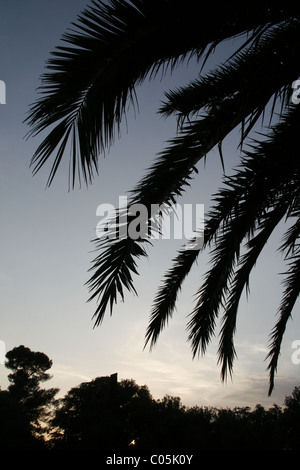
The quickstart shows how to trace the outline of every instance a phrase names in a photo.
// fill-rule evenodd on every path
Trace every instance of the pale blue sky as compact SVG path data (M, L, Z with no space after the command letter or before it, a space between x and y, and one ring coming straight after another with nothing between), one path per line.
M179 395L185 405L242 406L282 404L284 399L299 382L299 366L291 364L292 342L300 337L299 308L297 304L285 335L274 392L271 398L267 398L268 380L265 358L268 345L268 336L276 320L275 314L280 301L281 287L277 273L282 270L280 256L270 243L251 278L251 295L248 302L243 300L239 314L236 341L238 359L235 364L233 383L222 384L216 355L217 341L212 343L205 358L193 361L186 333L187 316L193 308L193 297L206 270L207 257L201 258L184 285L177 312L152 352L143 349L144 335L153 298L160 281L180 243L162 240L150 250L150 257L140 263L140 275L136 283L139 297L128 295L124 304L119 304L112 317L107 316L101 327L94 329L92 320L95 304L87 302L88 292L84 284L89 278L87 271L93 258L91 239L95 237L97 223L96 210L100 203L117 204L118 199L135 185L176 128L174 120L166 121L156 114L165 89L188 82L197 72L194 62L161 81L146 83L138 90L140 113L136 119L129 112L128 125L105 159L101 159L101 172L89 189L83 188L68 192L67 158L50 189L45 190L49 166L33 178L28 162L41 139L23 139L28 129L22 122L35 97L40 75L50 52L59 44L60 36L88 3L84 0L11 0L7 2L1 0L0 47L1 60L0 79L5 81L7 89L7 103L0 106L0 193L1 234L0 257L0 287L1 317L0 340L4 341L8 350L21 344L47 354L53 361L51 386L58 386L63 394L83 381L118 372L119 379L134 378L140 385L147 384L155 398L162 398L165 394ZM200 173L183 202L202 203L207 209L211 194L220 186L221 168L217 151L208 156L206 167L199 165ZM230 169L237 161L236 142L230 138L224 150L226 168ZM0 386L7 387L7 370L0 364Z

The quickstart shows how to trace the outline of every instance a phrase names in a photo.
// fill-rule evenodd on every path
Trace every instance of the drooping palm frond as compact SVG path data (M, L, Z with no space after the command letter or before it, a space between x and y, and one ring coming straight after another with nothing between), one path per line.
M236 206L243 193L243 188L239 195L236 189L235 193L227 188L223 189L222 198L215 194L215 199L218 203L213 210L213 217L205 219L205 236L202 241L201 247L190 249L186 245L173 260L173 265L166 274L162 283L158 291L154 301L149 323L146 334L145 347L150 341L150 349L154 346L158 339L159 335L173 314L176 306L176 302L183 283L197 259L201 251L210 246L215 238L220 226L231 214L234 206Z
M299 165L297 155L297 131L299 119L299 109L294 109L274 131L273 138L268 142L260 143L255 153L250 154L250 166L244 161L243 165L244 169L231 178L238 185L244 186L244 197L240 198L240 191L237 195L238 207L233 207L232 215L224 220L224 225L220 226L213 253L213 265L207 276L205 281L198 294L199 298L189 324L190 335L194 356L197 351L204 351L215 330L215 324L221 308L225 309L219 349L219 360L222 364L221 376L225 379L228 371L231 375L235 353L233 338L236 326L236 316L242 292L247 288L250 274L263 248L273 231L284 217L289 218L299 216ZM294 305L297 291L296 287L286 291L281 309L284 313L273 336L270 370L271 384L274 378L274 368L278 358L277 354L280 349L280 327L290 316L290 304ZM293 252L299 233L299 219L289 230L281 249ZM248 238L246 254L241 255L242 241ZM296 279L299 274L296 269L298 265L294 264L291 279ZM227 192L220 199L226 199ZM214 219L213 208L211 214Z
M236 355L233 338L236 328L236 322L239 304L243 291L248 288L250 275L252 270L256 263L259 256L274 230L285 215L287 208L285 205L277 205L275 209L267 213L260 224L258 224L257 231L260 229L259 233L247 243L248 252L239 259L239 266L233 280L225 307L225 312L222 320L223 324L221 331L220 343L218 352L219 358L219 363L222 363L221 374L222 379L225 380L228 373L232 376L233 366L233 360Z
M300 283L300 261L299 257L300 251L300 246L299 242L300 238L300 191L298 190L288 213L288 217L296 220L290 228L286 232L284 238L284 242L279 249L285 254L285 258L288 262L288 271L284 273L286 277L284 283L285 288L280 306L278 311L279 319L272 331L271 335L270 348L267 358L270 358L268 367L270 379L269 392L270 396L274 388L274 379L277 369L283 336L286 329L287 323L291 316L294 306L299 295Z
M199 249L194 250L183 249L176 258L173 267L166 273L164 281L156 296L150 317L150 321L146 333L145 347L150 341L150 349L154 346L160 334L172 316L175 308L178 295L184 280L190 271L192 266L196 260L199 253Z
M89 285L94 294L90 296L90 301L98 295L100 299L99 305L94 315L95 319L95 326L99 325L102 321L107 308L109 306L112 313L113 306L117 301L119 294L124 300L124 288L136 293L132 278L132 273L137 274L136 263L136 259L146 255L145 249L142 245L146 243L141 244L131 243L131 246L128 250L128 239L122 240L118 240L117 243L108 239L109 247L104 256L98 257L94 260L93 268L95 271L89 281ZM99 284L104 287L99 294ZM124 244L126 244L126 250L122 249ZM113 252L111 249L112 243L114 247Z
M284 121L275 127L269 140L255 143L252 150L241 163L241 168L235 175L225 178L226 186L219 191L215 198L216 204L209 212L206 218L205 238L202 250L212 245L212 267L208 272L204 283L198 293L198 301L188 325L194 355L198 352L204 353L216 327L216 321L222 308L224 310L218 355L222 364L221 375L224 381L228 372L232 375L233 361L236 354L233 341L236 325L237 313L242 293L248 288L250 275L257 260L273 231L284 218L297 220L287 231L280 249L287 256L295 257L299 250L299 168L297 146L297 134L300 110L294 107L284 116ZM161 331L174 311L178 294L183 281L197 258L200 250L195 251L181 251L175 259L173 266L167 273L155 299L146 336L146 344L151 340L151 347L155 344ZM280 349L282 329L290 315L290 305L294 305L296 296L296 280L299 273L295 262L291 275L287 282L290 288L294 281L294 289L286 292L281 308L284 312L273 334L272 348L269 355L272 359L270 363L270 393L273 387L274 375ZM248 239L245 246L246 253L242 254L242 242Z
M271 339L271 348L267 357L270 358L268 368L270 372L270 377L269 394L270 396L274 388L274 379L278 364L282 341L288 320L290 319L293 308L300 293L300 257L298 252L297 255L293 256L289 264L289 269L286 274L285 285L286 286L280 307L278 314L280 317L272 332Z
M98 155L114 140L115 130L119 127L128 103L135 103L135 87L149 75L154 75L165 66L175 67L184 57L194 55L201 57L210 43L217 44L227 38L258 30L266 24L273 24L295 16L295 7L291 6L269 8L269 2L256 2L261 6L256 12L253 2L243 6L234 1L221 6L217 10L209 3L202 5L202 16L198 14L198 1L188 0L182 9L182 2L178 0L111 0L107 3L97 0L92 0L91 4L78 18L73 30L63 35L61 44L53 53L47 65L47 70L43 75L40 90L42 97L32 105L27 121L31 127L30 135L36 135L47 129L52 129L37 149L32 159L34 174L55 154L54 160L48 181L50 185L65 153L70 148L70 183L74 186L77 173L87 183L92 180L94 172L98 172Z

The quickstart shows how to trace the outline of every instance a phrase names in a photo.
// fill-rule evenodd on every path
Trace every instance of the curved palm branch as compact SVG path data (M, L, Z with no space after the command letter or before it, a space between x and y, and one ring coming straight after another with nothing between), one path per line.
M221 190L216 197L217 205L210 211L207 223L208 237L205 241L203 248L214 243L212 267L207 274L206 279L198 293L198 301L188 325L190 332L189 338L192 343L193 354L204 352L215 330L216 320L222 307L224 311L219 350L219 362L223 362L221 373L223 381L232 370L235 353L233 338L236 326L236 317L240 299L243 291L248 288L250 274L262 250L276 226L284 217L297 220L287 231L284 242L280 248L289 257L289 253L293 257L298 256L299 218L299 165L297 155L297 131L299 119L299 108L293 108L285 117L283 122L275 128L269 141L257 143L254 150L242 163L242 169L233 176L225 179L228 187ZM181 275L185 277L192 264L198 256L198 252L190 253L180 253L159 292L147 333L147 342L151 337L154 344L163 326L175 307L175 299L180 288ZM277 364L281 340L291 309L295 302L298 287L295 282L299 275L297 260L292 265L289 278L286 282L288 286L281 307L281 317L273 333L273 340L270 354L270 394L273 388L274 375ZM243 240L248 238L246 245L248 251L241 256L240 252ZM187 270L181 269L187 266Z
M160 334L172 316L176 305L177 298L183 282L197 258L199 253L199 249L193 250L182 249L174 261L173 267L169 270L165 276L164 282L158 292L156 296L150 317L150 321L147 330L146 335L145 348L150 340L150 348L153 348Z
M286 328L287 323L291 316L292 311L300 292L300 258L299 253L290 259L292 259L289 269L287 273L288 275L285 281L285 286L286 286L279 311L280 318L274 328L271 337L271 348L267 357L270 358L268 369L270 370L270 377L269 394L270 396L274 388L274 377L277 370L278 361L280 353L282 339Z
M92 180L94 172L98 172L98 154L114 141L115 127L119 128L124 113L129 102L135 104L135 87L149 75L155 75L160 70L176 66L183 58L193 55L201 57L209 45L216 45L227 38L258 31L266 24L274 24L295 15L295 7L268 8L268 2L256 11L253 2L243 6L236 2L216 9L210 4L202 5L203 13L199 18L197 1L188 0L183 9L181 1L173 0L171 8L169 0L112 0L107 4L98 0L93 0L90 5L79 17L72 30L61 37L63 42L53 53L47 65L48 71L43 74L40 90L42 97L32 105L27 121L31 127L30 135L36 135L49 128L53 128L37 149L32 159L33 172L37 172L54 153L55 157L48 181L48 186L52 182L66 150L70 145L70 182L74 187L76 174L87 183Z
M150 349L154 346L161 332L167 323L169 318L173 315L176 304L177 298L184 280L189 273L192 267L197 260L200 252L212 244L220 226L223 222L231 213L233 207L237 205L237 202L242 195L243 191L242 189L238 195L237 190L231 191L227 188L223 189L222 198L215 194L215 201L218 201L218 205L215 206L212 213L213 217L206 218L205 225L205 236L201 248L186 249L187 247L181 250L173 261L173 265L166 274L164 280L161 285L155 298L152 310L150 317L150 321L147 329L145 347L150 340ZM223 196L226 192L226 197Z
M247 48L236 54L217 69L197 79L186 86L166 93L167 100L159 110L164 116L176 115L181 126L185 121L189 121L199 114L204 109L217 108L222 106L225 100L240 96L239 107L248 107L247 99L253 99L253 94L260 94L274 97L273 104L270 114L271 120L276 103L281 101L282 110L290 98L292 78L299 73L299 68L295 64L295 57L299 54L298 46L292 46L287 55L287 44L296 44L299 36L299 20L294 19L273 27L268 27L265 31L260 33L258 42L256 41ZM246 130L243 122L241 143L253 127L257 120L264 111L263 103L259 103L258 99L248 117L248 126ZM270 75L272 79L270 84Z
M247 243L248 252L239 260L239 267L234 277L225 307L225 312L222 320L223 323L218 354L219 354L219 360L222 364L221 373L222 379L225 381L228 371L232 377L233 365L233 360L236 355L233 339L236 327L236 322L239 304L243 291L249 288L249 282L250 274L255 264L265 245L269 239L273 231L285 215L287 208L285 204L278 206L267 214L257 228L260 232Z

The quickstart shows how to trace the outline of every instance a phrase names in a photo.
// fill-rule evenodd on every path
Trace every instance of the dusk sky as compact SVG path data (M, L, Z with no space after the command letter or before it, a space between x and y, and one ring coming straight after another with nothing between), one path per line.
M43 136L26 139L29 128L24 122L31 103L36 100L40 77L51 52L60 44L61 36L88 4L86 0L0 0L1 8L0 31L0 79L6 83L6 104L0 104L0 182L1 239L0 250L0 295L1 307L0 340L4 342L7 351L22 344L35 351L44 352L54 362L51 371L53 377L46 386L59 387L61 397L72 387L101 376L118 372L118 379L133 379L140 385L146 384L156 400L166 395L180 396L184 405L214 406L225 407L283 404L285 398L299 383L300 366L292 362L293 342L300 339L299 302L295 307L284 337L273 395L268 397L268 375L266 357L272 328L275 324L282 291L280 274L285 268L277 248L282 231L277 230L250 277L250 295L248 299L244 296L240 306L235 343L238 357L235 362L233 380L223 384L220 379L220 367L217 363L218 336L210 343L205 357L193 360L186 327L194 302L194 297L208 268L208 255L201 256L183 287L176 312L153 350L144 349L144 338L153 299L163 276L181 244L181 240L158 240L149 251L149 257L138 264L140 276L135 279L138 296L127 293L124 303L118 303L111 318L108 313L100 327L93 328L96 302L87 302L90 293L85 285L91 275L88 271L95 256L92 240L96 237L97 207L104 202L118 206L119 196L124 196L135 186L167 142L176 132L176 120L162 118L157 112L165 91L187 83L198 75L199 68L193 60L161 79L147 81L138 89L139 113L135 116L133 110L129 110L121 135L104 158L100 156L100 173L89 188L82 186L68 192L68 154L49 189L45 189L50 168L48 164L35 176L31 176L30 160ZM198 164L199 172L181 203L204 204L207 212L212 194L221 186L222 168L217 150L207 156L206 164ZM232 133L224 148L225 169L228 175L239 161L237 134ZM0 387L6 389L8 370L0 363ZM216 62L235 44L223 45L215 58Z

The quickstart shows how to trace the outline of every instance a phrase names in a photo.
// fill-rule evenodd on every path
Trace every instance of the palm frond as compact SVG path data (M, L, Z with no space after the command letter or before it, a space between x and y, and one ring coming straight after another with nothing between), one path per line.
M150 341L150 349L153 348L158 339L159 335L168 322L169 318L172 317L175 307L178 295L184 280L190 271L192 266L196 260L199 253L199 249L193 250L183 249L179 253L174 261L173 267L169 270L165 276L164 281L156 295L153 306L148 327L146 332L145 343L145 347Z
M269 396L271 395L274 388L274 379L278 364L282 340L286 327L287 323L291 316L292 311L300 292L300 257L299 254L291 258L290 267L287 273L287 276L284 283L286 287L284 293L278 314L279 314L279 319L272 332L270 350L268 356L266 357L270 359L268 366L270 382L269 389Z
M234 96L240 96L240 107L248 106L249 99L251 103L254 95L260 95L263 105L257 104L242 122L241 145L265 110L265 102L262 95L267 94L269 100L273 95L273 103L270 113L270 123L276 104L281 102L281 115L290 98L292 78L299 75L299 67L295 63L295 59L299 54L298 47L291 47L287 53L286 44L296 44L300 28L299 21L292 19L276 27L269 27L260 37L259 43L252 44L246 49L235 54L231 60L227 61L216 69L193 81L188 85L166 93L167 100L160 109L161 114L168 116L176 113L180 128L187 121L191 120L205 110L222 107L225 100L229 100ZM270 74L273 78L271 85L269 78ZM255 73L251 72L255 69Z
M198 1L188 0L183 9L181 0L173 0L171 9L169 0L111 0L107 3L97 0L93 0L90 6L86 8L73 25L73 30L63 35L61 45L52 53L52 57L48 62L39 90L42 96L31 107L27 121L31 129L29 135L35 136L48 129L53 129L38 148L31 162L35 174L52 155L56 154L48 181L50 186L61 162L66 149L70 147L70 182L74 186L76 175L82 175L86 184L90 183L95 172L98 172L98 157L112 142L129 103L135 104L135 87L149 76L153 76L160 70L175 67L182 58L195 55L200 58L211 43L218 43L227 38L256 30L267 23L273 24L295 15L295 7L269 8L268 1L263 5L260 1L258 12L253 12L253 3L241 6L238 2L231 2L216 9L210 4L202 5L202 16L198 16Z
M95 258L93 268L95 271L89 280L88 285L93 293L90 297L89 302L97 296L99 304L94 314L95 322L95 326L98 326L102 321L107 308L109 307L112 314L113 306L117 302L119 294L124 300L124 289L135 292L136 294L132 278L132 273L137 274L136 263L135 259L147 255L144 246L147 240L143 240L138 243L128 239L118 239L113 241L109 239L109 248ZM95 240L96 244L101 243L102 250L108 240ZM126 244L126 250L123 249L124 244Z
M189 249L185 246L177 255L174 259L172 266L165 276L158 291L154 301L150 317L150 321L147 329L145 347L150 340L150 349L154 346L158 339L159 335L173 314L176 305L176 301L183 282L189 273L192 267L197 260L200 252L203 251L212 244L221 226L236 210L238 204L245 190L231 181L231 177L227 177L227 185L236 187L234 192L231 188L223 188L222 195L216 194L214 199L217 203L211 211L206 215L205 226L205 237L203 237L201 247L193 247L193 249Z
M231 375L235 352L233 337L235 331L237 310L242 292L247 287L251 270L274 229L284 217L295 217L299 212L299 167L296 149L297 145L296 131L299 113L299 109L293 108L285 116L284 121L278 124L269 140L258 143L255 148L242 163L242 169L226 181L231 187L230 192L221 190L217 201L225 201L231 192L232 213L223 220L223 225L217 224L219 233L215 233L215 247L212 253L213 266L207 274L206 280L198 293L198 300L188 327L190 331L189 339L192 344L193 355L200 351L204 352L214 332L217 318L221 307L225 309L219 349L219 360L222 364L221 376L224 381L229 371ZM299 230L298 220L288 231L281 249L295 252L295 246ZM273 365L276 361L276 347L280 349L279 337L274 335L273 352ZM247 244L249 251L240 257L241 242L246 238L250 239ZM233 196L239 187L236 207L232 202ZM272 368L271 382L274 377L274 366ZM211 211L213 221L215 212L214 207ZM284 303L288 302L288 291Z
M296 221L287 231L284 238L284 242L282 244L279 248L280 251L285 252L285 255L287 259L291 255L298 253L299 249L300 249L298 239L299 241L300 235L300 214L298 211L297 216L298 217Z
M273 211L268 212L257 227L260 232L247 243L248 252L242 256L238 264L237 270L229 290L230 291L226 302L224 315L222 319L223 325L221 331L219 348L218 353L219 358L217 362L222 363L221 373L222 381L226 380L228 372L232 377L233 365L233 361L236 355L233 339L236 327L236 322L238 309L241 296L245 288L247 289L249 285L249 280L250 274L257 260L273 231L284 216L287 209L286 204L280 202Z
M236 265L239 261L241 246L245 237L250 236L256 230L257 220L265 209L265 201L267 196L266 185L261 191L261 180L255 180L253 185L244 175L249 172L245 169L228 180L232 191L220 190L218 200L226 201L229 193L229 206L232 211L223 213L222 225L217 212L214 216L214 207L211 211L212 216L209 224L218 228L217 232L213 231L215 247L211 251L212 258L211 262L212 266L209 270L203 284L197 294L198 299L188 324L189 336L192 346L193 356L200 353L204 354L207 346L213 334L220 309L225 303L228 291Z

